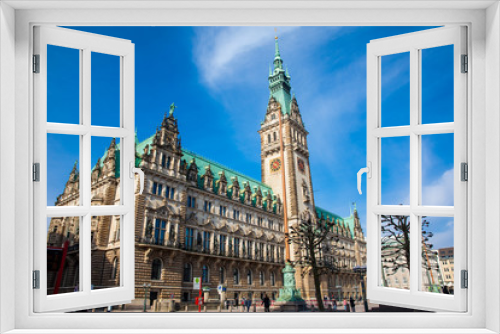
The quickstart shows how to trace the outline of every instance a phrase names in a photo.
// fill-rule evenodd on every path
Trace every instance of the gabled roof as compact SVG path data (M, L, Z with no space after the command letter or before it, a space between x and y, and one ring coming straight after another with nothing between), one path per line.
M333 218L335 223L338 221L345 226L349 228L351 238L354 238L354 230L355 224L354 220L354 216L352 213L349 217L343 218L335 214L328 211L317 206L315 207L318 218L322 218L326 219L330 222Z

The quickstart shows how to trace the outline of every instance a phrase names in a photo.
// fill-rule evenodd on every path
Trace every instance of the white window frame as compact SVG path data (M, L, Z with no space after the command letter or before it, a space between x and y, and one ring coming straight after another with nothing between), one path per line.
M367 45L367 162L371 169L367 184L367 298L376 303L404 306L427 310L466 311L467 290L460 288L460 271L467 269L466 257L467 253L466 221L467 207L467 182L461 181L460 168L462 163L467 163L467 135L466 131L467 83L467 73L461 73L461 56L467 54L466 27L458 25L438 28L374 40ZM421 291L422 265L419 259L422 253L421 220L425 216L454 217L454 239L455 279L453 295L440 294ZM453 57L454 121L445 123L422 124L421 96L422 88L422 50L447 45L453 45ZM439 134L454 133L454 182L454 206L434 206L422 205L422 174L421 165L422 135ZM403 215L409 217L411 230L410 236L411 256L418 261L411 262L410 279L410 290L380 286L381 269L381 215ZM400 54L409 52L410 82L410 124L402 126L382 127L381 93L382 89L382 56ZM381 155L383 138L395 138L402 136L409 138L410 167L409 172L409 205L383 205L382 200L382 192ZM398 277L394 279L398 285Z
M34 269L40 272L39 289L34 289L34 311L45 312L62 310L67 311L103 305L118 305L134 299L134 249L135 213L134 174L130 175L131 169L135 167L134 145L135 141L134 128L135 111L134 106L134 46L130 41L57 27L38 26L34 28L34 52L40 56L39 73L34 74L34 161L40 164L40 181L33 184L34 212ZM46 219L50 217L73 217L80 218L79 267L79 291L65 294L47 295ZM66 124L47 122L47 45L54 45L78 50L80 62L79 88L80 92L80 124ZM78 136L80 143L79 157L80 165L80 190L78 206L47 206L47 134L62 134ZM118 56L120 60L120 127L92 126L90 105L91 97L91 52L97 52ZM117 287L95 290L91 290L91 216L120 216L120 247L120 283ZM119 163L121 167L120 188L120 205L91 206L91 138L104 137L114 136L119 138L122 152Z
M388 333L390 328L399 333L414 333L416 327L421 332L446 333L455 332L478 333L494 333L500 331L499 260L500 175L499 171L500 157L500 99L497 94L500 89L500 13L497 1L441 1L425 2L407 1L391 2L379 1L361 2L347 1L317 2L297 1L286 5L275 2L259 2L228 3L223 10L215 0L201 3L155 2L108 2L104 1L54 2L43 1L27 2L13 0L0 3L0 156L0 273L0 331L5 332L16 329L16 333L36 333L46 329L68 333L87 328L96 333L107 333L126 328L128 333L144 333L146 328L161 329L166 333L189 325L191 333L207 333L207 328L217 332L242 332L226 328L253 328L258 324L260 332L286 333L293 329L302 333L324 332L339 333L346 328L352 333ZM32 261L28 255L33 241L30 235L32 199L26 194L32 194L31 171L32 113L30 64L32 29L33 24L55 24L64 25L340 25L424 25L465 24L469 27L469 50L471 75L468 82L471 89L468 98L470 111L468 130L472 135L469 145L470 159L470 177L468 194L471 199L468 217L475 229L470 228L468 309L467 313L405 314L306 314L282 313L269 316L259 315L211 314L198 321L199 314L33 314L31 282ZM141 329L132 330L139 322ZM166 329L166 322L172 327Z

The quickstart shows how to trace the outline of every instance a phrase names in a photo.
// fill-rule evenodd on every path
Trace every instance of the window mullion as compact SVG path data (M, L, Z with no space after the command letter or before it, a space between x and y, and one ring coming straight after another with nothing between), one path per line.
M420 79L420 69L419 50L415 49L410 49L410 126L411 130L410 135L410 215L410 261L410 277L410 290L412 294L418 292L419 280L418 252L420 236L418 224L418 218L414 211L420 203L420 176L421 172L420 165L420 136L413 132L419 123Z
M80 174L81 200L81 204L86 208L90 209L91 201L91 133L88 131L81 136L80 159L80 166L81 170ZM81 124L89 130L91 125L91 50L87 48L82 50L81 83L80 96L81 102ZM91 287L91 218L90 212L86 212L82 218L83 222L82 234L80 243L81 269L81 280L82 291L90 295Z

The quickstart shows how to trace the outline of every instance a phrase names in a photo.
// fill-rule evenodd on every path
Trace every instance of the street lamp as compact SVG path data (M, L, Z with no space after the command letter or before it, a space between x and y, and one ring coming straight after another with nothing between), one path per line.
M151 285L149 282L147 285L145 282L143 286L144 290L144 299L143 312L146 312L146 307L147 293L147 289L151 287Z
M362 265L364 266L357 266L353 268L354 273L355 272L359 272L361 281L362 295L364 303L365 312L368 312L368 305L366 297L365 285L363 277L363 274L366 274L367 269L366 265Z

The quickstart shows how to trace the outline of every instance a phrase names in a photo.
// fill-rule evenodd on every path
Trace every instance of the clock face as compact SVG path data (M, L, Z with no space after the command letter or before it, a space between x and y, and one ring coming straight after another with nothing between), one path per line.
M280 170L281 166L281 162L280 158L276 158L272 160L271 160L270 164L270 168L272 172L276 172Z
M298 169L299 167L300 172L304 173L305 171L305 164L303 160L299 158L297 159L298 165Z

